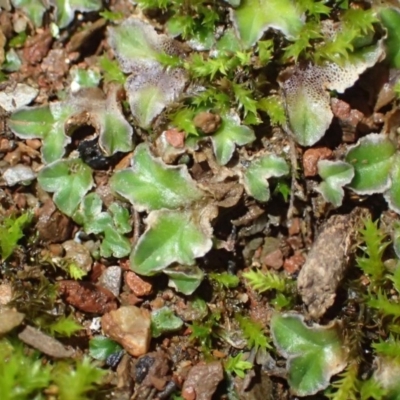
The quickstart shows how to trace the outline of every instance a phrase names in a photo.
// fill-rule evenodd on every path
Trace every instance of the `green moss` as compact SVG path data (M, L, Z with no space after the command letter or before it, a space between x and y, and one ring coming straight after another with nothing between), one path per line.
M9 258L12 254L16 248L19 240L24 236L23 230L28 226L32 219L32 213L26 212L18 216L14 215L6 216L0 216L0 256L3 261Z
M383 254L389 243L386 239L386 235L378 227L378 221L373 222L371 218L368 218L364 223L364 228L360 230L361 240L365 245L361 247L364 253L363 255L357 258L357 264L365 274L369 276L374 283L378 283L383 277L386 270L383 261Z
M54 385L53 389L58 393L57 400L87 400L92 398L90 391L94 389L96 385L101 383L103 377L105 372L97 368L86 358L82 360L73 362L59 361L52 363L47 361L37 352L27 351L21 342L17 341L11 342L3 338L0 342L0 387L2 400L23 400L42 399L45 395L45 390Z

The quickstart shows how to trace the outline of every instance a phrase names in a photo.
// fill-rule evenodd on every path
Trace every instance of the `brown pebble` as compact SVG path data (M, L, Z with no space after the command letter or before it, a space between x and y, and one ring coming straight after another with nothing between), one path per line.
M150 294L152 290L152 285L148 282L145 281L132 271L128 271L125 275L125 281L127 285L136 296L141 297L146 296Z
M25 343L32 347L37 349L43 353L55 358L71 358L74 354L74 350L63 345L62 343L37 329L30 326L27 326L19 333L18 338Z
M299 249L304 247L304 244L302 239L300 235L294 235L296 236L291 236L287 238L286 243L291 247L293 251L295 251Z
M4 7L0 13L0 22L1 30L7 39L10 39L14 34L14 32L12 22L12 15L14 15L10 12L4 11Z
M26 145L31 148L35 150L36 150L40 149L42 145L41 140L37 139L27 139L26 141Z
M22 155L21 158L22 163L25 165L31 165L31 158L27 155Z
M172 146L176 148L183 148L185 143L185 133L175 128L165 131L165 137L168 143Z
M16 205L19 209L25 209L27 205L27 201L26 196L24 193L15 193L15 196L14 194L13 199Z
M8 152L4 158L5 161L11 166L13 166L19 163L21 159L21 152L18 148L11 152Z
M350 254L354 249L360 227L363 226L363 220L367 217L371 217L370 211L366 208L356 207L348 214L339 214L330 216L320 228L308 253L306 261L302 267L297 280L297 287L303 301L307 306L309 314L314 319L320 318L335 301L336 293L349 265Z
M10 148L10 141L8 139L4 138L0 138L0 152L7 152Z
M293 236L299 234L300 232L300 219L296 217L297 218L293 218L290 225L288 230L289 236Z
M52 243L63 242L67 240L70 236L73 227L72 222L69 218L57 210L54 204L51 199L48 199L38 211L38 221L36 225L36 228L39 234L39 238L45 241Z
M219 358L222 359L226 357L227 356L226 354L222 352L217 349L214 349L212 353L215 358Z
M9 303L12 299L12 287L10 283L6 282L0 284L0 305L4 305L3 306Z
M90 252L83 244L78 242L74 240L69 240L62 243L62 245L65 251L65 258L77 265L81 270L88 272L91 270L93 261Z
M224 371L221 362L217 361L214 361L206 364L198 364L192 367L189 372L186 380L184 383L182 391L182 396L187 400L188 398L192 399L192 394L191 389L194 389L197 400L211 400L218 385L224 378ZM191 397L185 397L184 393L189 396Z
M61 89L63 86L62 82L64 77L68 71L70 66L66 61L67 56L64 48L59 48L57 49L51 49L47 55L43 60L40 66L41 70L43 71L46 78L43 84L47 85L50 81L53 89Z
M152 310L156 310L161 308L165 305L165 301L160 297L156 297L155 299L150 302Z
M52 257L60 257L64 254L64 250L62 246L63 245L57 244L50 244L48 247L48 248L50 252Z
M97 286L90 282L80 282L69 280L59 281L59 289L66 302L72 305L82 311L90 313L103 314L117 308L117 303L114 295L108 290L102 287Z
M183 391L182 392L182 397L186 400L194 400L196 399L196 395L195 390L193 387L188 387Z
M333 151L326 147L320 147L318 148L312 148L306 150L303 156L303 165L304 173L305 177L312 177L318 174L318 170L317 165L319 160L332 158Z
M18 142L18 147L22 154L23 154L33 159L35 158L39 158L40 156L40 152L31 147L26 144L22 142Z
M344 101L336 98L332 98L331 101L331 108L334 116L347 125L351 127L356 128L360 121L364 118L364 114L358 110L352 109L350 105Z
M280 249L276 249L270 253L265 256L262 261L263 261L263 265L265 265L271 267L276 270L281 268L283 264L283 255L281 250Z
M147 353L149 349L151 337L151 317L149 311L145 309L132 306L123 306L116 310L111 311L102 316L101 325L105 335L122 345L127 352L136 358Z
M50 48L53 38L50 31L48 30L31 37L29 37L25 44L23 51L23 56L26 62L30 64L36 64L40 62L47 54Z
M203 133L207 134L211 134L217 131L221 123L221 118L219 115L208 112L199 112L201 113L197 114L193 120L195 127L199 128Z
M18 312L15 308L11 309L5 308L0 312L0 335L3 336L17 327L23 322L25 314Z
M122 306L133 306L138 304L143 301L143 300L139 298L132 293L128 293L124 292L120 294L119 298Z
M97 282L100 277L104 272L106 270L106 266L104 264L97 262L96 261L93 265L92 270L90 276L90 280L93 282Z
M303 265L305 261L305 257L300 253L296 253L296 254L288 258L284 261L283 267L286 272L290 274L292 274L300 270L301 266Z

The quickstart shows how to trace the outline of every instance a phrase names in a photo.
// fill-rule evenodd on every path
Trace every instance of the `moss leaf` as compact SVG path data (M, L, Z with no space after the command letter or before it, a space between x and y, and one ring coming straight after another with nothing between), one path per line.
M183 322L181 318L177 317L172 310L168 307L163 307L157 310L156 310L151 313L151 325L152 335L155 339L165 333L173 332L179 330L183 326Z
M238 8L232 11L231 18L237 31L243 43L246 47L250 47L256 43L261 37L266 30L272 28L281 31L286 37L291 38L295 37L303 24L303 17L301 12L296 5L294 1L290 0L243 0Z
M311 327L306 326L302 316L295 314L275 314L271 320L271 331L275 345L280 353L287 359L288 382L295 395L302 396L307 396L315 394L319 391L325 389L329 384L330 378L344 369L347 363L347 350L342 341L340 336L338 324L332 324L329 326L322 326L315 324Z
M250 162L243 175L243 182L246 192L257 200L263 202L269 201L270 193L268 179L272 177L280 177L289 174L289 167L284 159L273 154L267 154L255 159Z
M73 21L76 11L83 12L98 11L102 6L101 0L51 0L50 2L56 9L57 23L60 28L65 28Z
M320 160L318 163L318 172L323 180L317 187L316 190L323 196L326 201L332 203L335 207L339 207L342 203L344 195L343 186L350 183L354 176L354 170L351 164L341 161Z
M145 232L139 240L130 258L131 267L136 273L144 275L152 275L162 270L174 262L185 265L192 265L197 257L201 257L207 253L211 248L212 244L212 230L208 220L207 213L188 211L180 211L161 210L151 212L146 220L147 228Z
M161 65L156 65L151 68L147 68L143 70L138 74L131 75L127 80L125 86L128 96L131 111L139 126L145 129L150 128L151 124L155 117L159 115L166 106L178 99L186 84L187 77L185 71L177 68L165 70Z
M110 339L104 336L99 335L93 337L89 342L89 355L93 358L97 360L106 360L109 356L122 350L121 346L117 343Z
M204 272L196 265L191 265L187 266L183 265L175 265L167 268L162 271L169 277L168 286L173 288L179 292L185 295L191 295L200 285L204 277Z
M79 159L70 159L57 161L47 166L40 171L38 175L38 181L40 185L45 191L54 192L53 200L57 207L66 215L72 216L78 207L85 195L93 185L92 172L90 168Z
M12 0L13 7L20 8L24 12L37 28L42 26L43 16L46 11L45 3L39 1L21 0Z
M44 163L50 163L59 159L65 154L65 146L70 142L70 138L65 135L64 128L65 121L71 116L73 110L70 105L63 103L51 103L50 106L46 106L22 108L13 113L9 120L9 126L13 133L22 139L30 139L37 138L43 140L42 153Z
M391 182L390 177L390 172L394 160L393 156L396 150L394 144L384 135L376 134L372 133L360 139L357 144L349 148L348 152L345 158L346 162L350 163L354 167L355 175L349 186L353 190L359 194L365 194L382 193L389 188Z
M129 240L122 235L133 230L129 223L129 215L128 211L116 203L112 203L109 207L108 212L102 210L103 206L102 201L97 193L89 193L82 201L79 208L73 215L74 221L83 226L86 233L89 234L93 233L98 234L102 233L104 235L100 248L100 252L103 257L109 257L112 255L117 258L125 257L131 252L131 246Z
M391 64L392 68L400 68L400 12L391 8L387 8L380 11L379 15L382 23L386 28L388 32L388 36L386 40L387 52L387 58Z
M158 210L163 208L174 209L186 206L202 198L203 192L197 188L195 183L192 179L184 166L168 166L158 159L154 158L151 154L147 144L140 144L135 151L132 160L132 168L116 172L111 179L111 186L112 190L126 198L140 211L147 210Z
M354 84L362 72L374 65L384 54L383 45L381 41L376 45L365 47L350 56L352 57L341 65L331 62L325 62L320 65L314 65L310 63L305 66L298 65L291 69L284 72L281 76L280 83L285 97L289 124L298 143L303 146L311 146L321 139L330 125L333 115L330 106L330 96L327 89L341 93Z
M217 160L220 165L224 165L228 163L231 158L237 144L240 146L253 142L255 139L254 131L245 125L241 125L239 117L236 113L222 115L222 122L220 127L216 133L211 138L215 155Z
M392 182L390 187L384 194L384 196L389 205L392 210L400 214L400 156L397 152L393 160L391 169L390 173L391 181Z
M117 86L114 86L108 95L105 104L105 110L94 111L94 115L100 123L99 136L99 145L108 157L118 152L128 152L132 150L134 146L132 135L133 135L133 128L126 120L123 115L117 101Z
M100 248L100 253L102 257L112 257L119 258L125 257L130 254L131 249L131 245L129 239L116 230L114 226L110 225L104 229L104 238L102 241Z
M114 52L123 72L128 73L137 71L146 68L150 69L158 65L159 55L163 54L172 55L178 55L178 50L173 39L165 35L159 35L151 25L135 17L132 17L125 20L118 26L109 28L109 43Z

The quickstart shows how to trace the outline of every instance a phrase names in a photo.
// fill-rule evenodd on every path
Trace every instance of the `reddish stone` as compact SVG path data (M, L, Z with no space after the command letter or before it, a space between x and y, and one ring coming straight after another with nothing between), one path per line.
M283 266L284 270L290 274L292 274L300 270L301 266L304 264L305 260L304 256L300 253L297 253L285 260Z
M73 225L71 220L66 216L57 210L54 204L50 198L44 204L39 210L38 215L38 221L36 225L36 228L39 234L39 238L45 241L52 243L62 242L70 238L71 233Z
M263 261L263 265L265 265L273 268L274 269L278 269L282 267L283 263L283 255L281 250L280 249L276 249L265 256L262 261Z
M193 387L186 387L182 392L182 397L186 400L194 400L196 399L196 395L195 390Z
M115 296L108 290L100 286L97 286L89 282L80 282L69 280L59 281L59 289L66 302L72 305L82 311L90 313L103 314L117 308L117 302Z
M170 129L165 132L165 137L168 143L172 146L176 148L182 148L184 147L185 137L185 133L175 128L171 129Z
M311 148L306 150L303 156L303 165L304 173L305 177L311 177L317 175L318 171L317 166L319 160L331 158L333 153L329 148L323 147L318 148Z
M141 297L146 296L150 294L152 290L152 285L149 283L145 281L132 271L128 271L125 275L125 281L128 286L136 296Z
M23 56L27 63L32 64L36 64L40 62L48 53L53 40L51 32L47 30L32 37L28 38L25 44L23 51Z
M296 217L297 218L293 218L290 225L288 230L289 236L293 236L299 234L300 232L300 219Z
M331 108L334 115L337 118L342 122L346 123L350 127L356 128L359 122L364 118L364 114L358 110L354 109L351 109L350 105L342 100L335 98L331 100Z
M182 397L186 400L211 400L218 385L224 378L224 371L221 362L215 361L203 365L199 364L191 368L182 389Z
M97 282L101 275L102 275L106 268L104 265L98 262L96 262L93 264L92 271L90 276L90 280L93 282Z

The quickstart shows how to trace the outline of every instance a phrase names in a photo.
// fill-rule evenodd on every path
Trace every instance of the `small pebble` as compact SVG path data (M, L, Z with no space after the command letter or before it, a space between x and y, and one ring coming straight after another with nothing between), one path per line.
M0 138L0 152L6 152L10 149L10 145L11 145L9 140L5 138Z
M64 250L62 246L63 245L57 244L50 244L48 247L48 248L50 252L52 257L60 257L64 254Z
M99 279L99 284L109 290L117 297L119 296L120 292L121 282L121 278L122 272L120 267L118 266L110 266L103 272Z
M24 314L20 313L14 309L3 309L0 313L0 335L3 335L14 329L14 328L18 326L23 322L24 318Z
M151 320L150 314L147 310L132 306L122 306L117 310L111 311L103 316L101 322L104 334L122 345L128 353L135 357L141 356L147 353L149 349L151 337L151 328L150 330Z
M0 284L0 305L4 306L5 305L9 303L12 299L12 287L10 283L5 282L5 283Z
M304 173L305 177L312 177L318 174L318 169L317 165L319 160L328 159L332 157L333 151L326 147L320 147L318 148L311 148L306 150L303 156L303 165Z
M303 265L305 261L305 257L300 253L296 253L296 254L286 259L285 260L283 266L284 269L287 273L292 274L300 270L301 266Z
M182 390L182 395L185 400L211 400L218 385L224 378L224 371L221 362L216 361L201 365L199 364L192 367L189 372L186 380L184 383Z
M185 143L185 133L175 128L165 131L165 137L168 143L172 146L178 148L183 148Z
M221 118L219 115L208 112L199 112L201 113L197 114L193 120L194 125L202 131L203 133L208 135L213 133L217 131L221 123Z
M40 140L38 139L27 139L26 141L26 145L31 148L35 150L37 150L41 148L42 144Z
M152 290L152 285L148 282L145 281L132 271L128 271L125 275L125 281L128 286L136 296L141 297L146 296L150 294Z
M36 178L36 175L29 166L18 164L7 169L3 174L3 178L7 186L13 186L19 183L23 184L28 183ZM12 154L11 152L7 154Z
M14 166L18 164L21 160L21 151L18 149L15 150L11 152L8 152L4 158L4 159L10 166Z
M65 258L73 262L80 268L84 271L89 272L92 266L92 258L89 251L83 244L79 243L74 240L69 240L61 244L66 253Z

